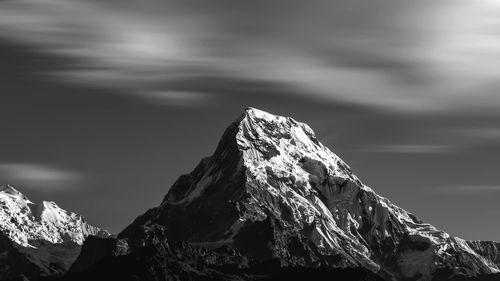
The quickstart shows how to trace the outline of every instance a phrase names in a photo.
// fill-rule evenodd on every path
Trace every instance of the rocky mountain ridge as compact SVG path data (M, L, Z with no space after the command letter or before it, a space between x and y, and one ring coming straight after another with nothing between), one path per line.
M420 220L415 216L380 196L356 177L348 165L319 141L310 127L291 118L274 115L249 107L224 133L213 155L203 159L191 173L181 176L169 190L160 205L147 211L114 238L84 223L80 216L60 209L55 203L43 202L37 206L11 186L0 191L0 202L4 207L0 222L5 225L0 236L0 261L8 262L11 270L32 275L59 275L72 265L64 276L39 278L45 281L108 280L288 280L296 278L322 280L380 281L441 281L445 280L466 281L500 280L500 243L485 241L468 241L452 236ZM78 254L81 241L83 245L75 262L71 264L65 246L70 245L73 257ZM46 245L57 246L57 250L47 251ZM37 249L38 253L30 256L32 249Z
M359 180L345 162L318 141L310 127L291 118L274 115L249 107L225 132L214 154L206 158L189 174L181 176L169 191L160 205L149 210L118 235L117 241L127 246L119 255L130 255L157 240L151 229L165 228L165 235L170 243L184 242L210 249L229 247L247 259L250 267L272 262L280 267L326 268L365 268L388 280L432 280L439 273L451 277L469 277L495 274L499 272L497 242L471 242L451 236L424 222L380 196ZM89 262L82 258L89 254L85 250L75 264L81 269L88 267ZM116 251L93 258L94 263L105 256L116 256Z

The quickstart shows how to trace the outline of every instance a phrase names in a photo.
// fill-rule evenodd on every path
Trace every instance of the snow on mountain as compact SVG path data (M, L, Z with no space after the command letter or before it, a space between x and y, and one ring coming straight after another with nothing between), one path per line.
M392 204L389 200L378 195L355 176L349 166L335 154L318 141L310 127L291 118L277 116L249 107L225 132L214 154L203 159L191 174L181 176L169 191L160 206L150 210L138 218L117 237L142 246L144 242L133 241L141 230L157 224L167 227L169 241L185 241L213 248L225 245L233 247L254 262L277 260L284 266L310 266L363 267L371 270L390 280L430 280L435 273L441 270L448 270L453 273L472 276L500 272L497 244L492 242L469 242L459 238L452 237L445 232L419 220L412 214Z
M62 273L67 270L79 253L79 249L87 236L92 235L107 238L110 234L106 231L88 224L81 215L61 209L55 202L44 201L39 204L32 203L27 197L10 185L0 186L0 235L4 237L0 250L15 251L28 259L24 262L32 264L40 268L40 274ZM10 274L8 269L2 268L0 272L0 276ZM0 254L0 264L2 259Z

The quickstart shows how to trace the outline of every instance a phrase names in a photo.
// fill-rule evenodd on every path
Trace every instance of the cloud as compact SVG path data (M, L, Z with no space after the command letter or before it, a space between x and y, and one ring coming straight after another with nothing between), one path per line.
M182 106L194 106L207 105L210 101L210 96L204 93L199 92L181 91L171 91L153 90L142 93L142 98L149 98L152 103L159 104L164 104L162 103L173 105L171 104Z
M447 194L464 195L471 195L476 194L480 195L480 194L496 192L500 192L500 185L459 185L455 186L449 186L439 187L435 189L439 191Z
M339 136L337 135L339 134L326 134L328 135L318 137L320 141L320 142L325 143L331 142L337 140Z
M69 59L69 63L54 67L50 73L44 73L47 77L60 81L80 84L87 86L114 89L128 95L133 94L151 101L153 96L158 97L157 90L153 85L180 75L184 78L186 73L183 69L195 65L198 70L202 63L196 49L197 44L189 39L191 33L189 23L179 26L177 19L154 19L147 16L135 13L126 8L113 9L87 1L72 0L68 1L54 0L21 0L0 2L0 37L33 46L40 51ZM180 100L193 99L194 95L186 93L187 98L157 98L162 104L170 100L175 104ZM191 76L194 71L188 71Z
M433 145L411 144L395 144L391 145L383 145L370 147L363 151L371 152L376 153L388 153L409 154L430 154L443 153L447 153L454 149L452 147L445 145Z
M134 1L50 0L0 1L0 37L31 44L48 53L76 58L74 65L57 73L70 81L94 86L116 88L150 100L152 92L171 92L170 88L158 89L148 86L169 79L184 79L193 75L211 77L219 75L281 84L297 93L331 102L339 101L408 113L474 112L499 111L500 98L496 93L499 78L500 38L494 31L499 26L500 4L490 0L467 1L463 0L383 0L363 1L357 0L311 1L305 2L296 0L248 1L169 1L145 0L138 4ZM174 104L179 99L170 99Z
M456 148L465 149L473 149L478 147L496 145L500 139L500 127L494 124L499 123L495 118L484 120L481 118L472 119L460 121L446 127L440 126L428 131L427 133L434 136L434 138L439 138L442 142L453 143Z
M458 134L472 138L475 138L479 140L492 141L498 141L500 138L500 127L498 126L476 126L478 127L470 128L463 128L460 130L458 130L457 134Z
M70 171L46 164L24 163L0 163L0 181L6 184L18 185L27 188L39 188L43 190L51 190L68 189L76 187L79 182L83 180L83 175L76 172Z
M191 60L195 57L194 50L187 41L188 31L184 28L171 27L166 20L160 23L147 18L135 15L126 9L114 11L102 5L98 5L83 1L72 0L68 1L54 0L21 0L17 1L6 1L0 4L2 8L0 12L0 36L37 45L46 52L74 57L82 59L80 67L118 69L133 69L162 67Z

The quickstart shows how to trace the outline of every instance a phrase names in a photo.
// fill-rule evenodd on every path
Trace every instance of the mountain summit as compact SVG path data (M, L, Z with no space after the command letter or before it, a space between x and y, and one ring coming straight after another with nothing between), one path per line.
M78 255L85 238L91 235L107 238L110 234L106 231L88 224L81 215L61 209L55 202L44 201L39 204L35 204L19 191L10 185L0 186L0 278L15 276L19 274L24 274L29 276L62 274L66 271Z
M291 118L273 115L254 108L247 108L241 116L227 128L213 156L203 159L192 173L179 177L158 207L149 210L119 234L113 252L102 255L116 255L118 244L122 255L130 255L151 244L183 242L209 249L232 249L246 259L249 267L272 263L280 267L325 268L365 268L388 280L431 280L437 276L475 276L499 272L500 258L495 242L471 242L453 237L418 219L412 214L392 204L389 200L378 195L355 176L348 165L319 141L310 127ZM84 269L86 263L99 261L99 257L88 258L95 249L87 245L75 265Z

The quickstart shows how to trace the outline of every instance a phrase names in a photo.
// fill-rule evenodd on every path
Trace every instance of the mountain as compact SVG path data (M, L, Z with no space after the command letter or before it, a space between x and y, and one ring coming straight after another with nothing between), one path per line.
M377 275L363 275L362 279L346 278L337 280L374 280L381 277L386 280L468 280L473 277L495 276L500 270L499 244L492 242L464 241L421 221L414 215L394 205L387 199L378 195L355 176L348 165L319 141L310 127L291 118L277 116L249 107L225 132L213 155L203 159L191 173L180 177L169 190L160 205L140 216L114 239L89 239L84 245L81 253L71 270L75 276L84 276L88 279L96 274L113 275L107 268L124 268L132 264L143 264L142 274L135 271L120 277L124 280L136 280L130 277L148 273L144 280L175 280L175 276L190 276L194 272L208 278L210 273L225 274L239 272L236 277L244 280L250 278L242 273L271 275L284 269L297 270L301 272L331 270L354 270L358 273L366 270Z
M51 275L64 274L77 257L84 240L90 235L101 237L110 237L109 233L97 227L89 225L81 215L64 210L58 207L55 202L44 201L39 204L33 203L22 193L10 185L0 186L0 279L17 276L22 274L28 276Z

